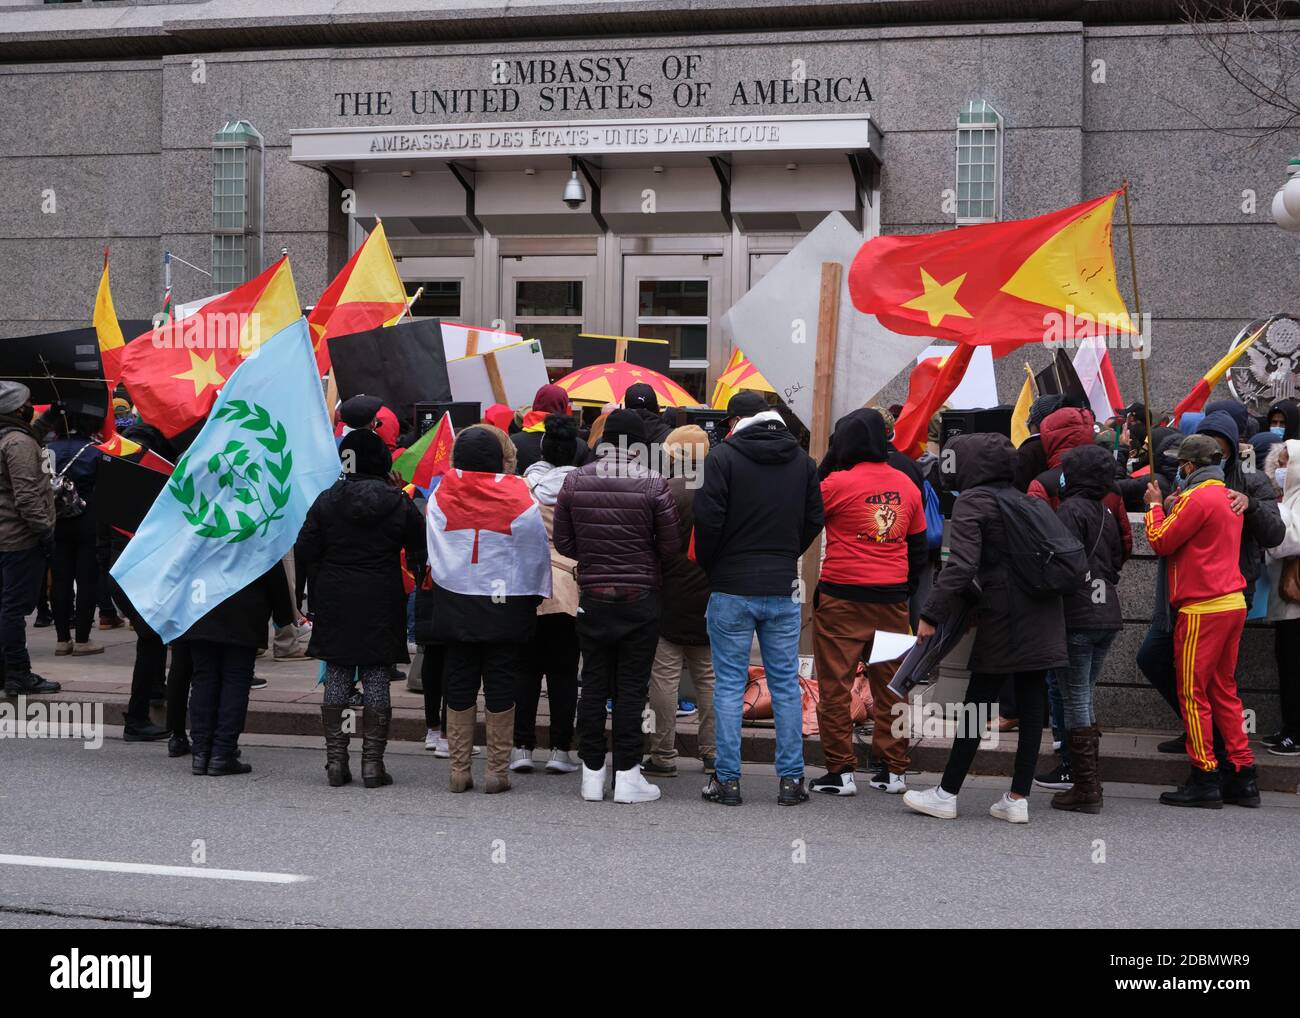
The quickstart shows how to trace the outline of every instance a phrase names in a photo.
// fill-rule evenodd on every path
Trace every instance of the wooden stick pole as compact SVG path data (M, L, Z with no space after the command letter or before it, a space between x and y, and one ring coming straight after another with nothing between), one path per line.
M809 454L818 462L827 452L832 423L833 392L838 334L838 323L843 274L843 265L837 262L824 262L821 267L821 279L817 329L812 413L810 424ZM802 629L800 645L800 653L807 654L812 651L811 628L812 596L820 575L822 540L819 536L804 553L801 565L801 574L804 598L801 610Z
M1136 263L1136 257L1129 199L1129 184L1125 178L1122 186L1127 234L1129 250L1132 287L1138 329L1141 336L1142 318ZM1147 364L1150 354L1148 346L1150 336L1142 336L1142 356L1139 361L1142 386L1148 456L1148 464L1154 476L1155 471L1152 432L1150 399L1149 394Z

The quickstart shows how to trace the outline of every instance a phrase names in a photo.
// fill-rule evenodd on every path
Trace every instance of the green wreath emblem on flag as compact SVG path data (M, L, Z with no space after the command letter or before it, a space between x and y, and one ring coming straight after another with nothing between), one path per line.
M259 532L265 537L271 524L282 518L292 490L289 480L293 463L284 425L272 418L265 407L234 398L214 414L214 419L241 422L240 427L256 434L256 445L232 439L206 462L207 475L217 477L217 492L212 500L198 489L194 475L189 472L190 459L188 455L179 461L169 484L169 491L184 508L183 515L200 537L236 543L247 540Z

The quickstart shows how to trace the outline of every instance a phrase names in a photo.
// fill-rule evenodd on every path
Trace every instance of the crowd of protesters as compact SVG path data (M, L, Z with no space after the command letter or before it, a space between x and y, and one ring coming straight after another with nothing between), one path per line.
M538 706L544 689L550 712L548 774L578 773L583 800L649 803L678 771L676 720L695 718L708 802L741 805L741 733L753 662L759 661L774 723L777 802L797 806L812 794L856 795L856 729L871 723L869 786L930 817L956 818L958 795L987 729L960 724L939 785L908 790L909 730L897 724L901 697L889 687L900 661L868 663L877 633L912 634L926 642L971 615L964 709L1018 738L1010 789L989 810L996 818L1024 824L1033 785L1053 790L1052 808L1095 814L1103 808L1095 687L1122 624L1119 584L1135 540L1128 513L1141 513L1159 568L1151 622L1135 663L1185 727L1160 750L1188 755L1190 778L1160 801L1181 806L1259 805L1259 790L1234 675L1245 620L1252 606L1274 623L1283 727L1262 741L1275 755L1300 755L1300 409L1286 400L1258 419L1237 401L1216 401L1175 421L1134 404L1103 421L1061 395L1036 399L1020 446L998 433L959 434L940 449L937 415L925 455L913 460L891 444L896 408L860 408L836 422L825 458L815 463L798 422L757 392L735 394L713 434L658 405L653 388L638 384L584 425L559 386L542 386L529 408L492 407L454 439L452 471L522 477L545 525L528 536L550 568L549 596L488 596L456 588L454 561L430 561L425 494L393 474L394 457L415 438L377 398L353 396L337 412L341 478L315 500L290 554L166 647L107 575L128 538L98 523L93 509L101 423L54 407L37 417L25 386L0 380L0 636L6 695L57 694L60 686L34 673L26 645L27 616L56 629L56 655L98 655L91 628L133 627L137 652L123 738L168 741L170 756L189 756L195 775L247 774L239 747L259 655L320 661L327 784L348 784L352 735L361 732L360 778L367 789L392 783L384 758L392 715L389 685L418 649L429 751L449 760L451 792L473 789L472 757L485 755L484 792L501 793L536 766ZM1019 573L1020 519L1036 519L1087 567L1071 587L1043 594ZM827 773L805 780L800 640L806 627L818 692L816 714ZM116 430L174 463L187 445L135 419L122 400ZM799 562L824 533L819 581L805 592ZM1039 771L1043 727L1051 726L1056 759ZM938 512L940 490L955 495L946 524ZM149 706L166 703L165 724L150 721ZM864 687L872 703L865 718L854 712ZM680 682L688 672L695 700L685 703Z

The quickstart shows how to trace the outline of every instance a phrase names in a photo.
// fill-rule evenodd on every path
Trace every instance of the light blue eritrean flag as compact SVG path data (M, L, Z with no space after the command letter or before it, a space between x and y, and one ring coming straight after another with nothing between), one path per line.
M213 608L267 571L292 548L313 500L340 476L340 464L305 319L300 319L269 338L233 372L220 393L203 428L111 571L131 602L165 643L176 639Z

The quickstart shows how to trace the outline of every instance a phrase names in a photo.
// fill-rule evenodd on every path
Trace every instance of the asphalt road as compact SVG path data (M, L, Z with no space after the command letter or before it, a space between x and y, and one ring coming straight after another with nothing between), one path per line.
M70 742L7 739L0 743L0 927L211 926L284 927L337 926L782 926L1251 927L1300 914L1300 796L1268 793L1264 809L1178 810L1156 804L1157 788L1112 785L1100 817L1065 814L1047 808L1047 794L1034 793L1029 826L1011 826L986 815L1004 785L1001 778L972 779L962 794L959 819L946 823L910 813L898 799L865 788L853 800L819 798L797 808L778 808L771 769L755 765L742 779L745 806L729 809L701 802L699 763L687 760L658 803L635 806L584 803L578 797L578 776L520 775L509 794L487 797L481 793L482 760L474 762L479 789L460 796L446 791L447 764L409 744L389 751L396 785L372 791L357 783L333 790L324 781L323 752L309 740L250 736L243 752L255 769L250 776L216 779L191 777L188 758L169 760L162 744L126 745L111 736L98 751ZM49 868L58 859L239 871L240 879L206 879L202 875ZM38 857L45 865L14 865L13 857ZM912 778L918 788L935 778Z

